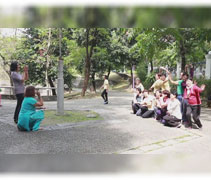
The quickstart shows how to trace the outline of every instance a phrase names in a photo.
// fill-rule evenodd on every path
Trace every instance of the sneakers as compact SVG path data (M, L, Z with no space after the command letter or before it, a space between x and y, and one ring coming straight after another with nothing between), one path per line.
M108 104L108 101L105 101L104 104Z

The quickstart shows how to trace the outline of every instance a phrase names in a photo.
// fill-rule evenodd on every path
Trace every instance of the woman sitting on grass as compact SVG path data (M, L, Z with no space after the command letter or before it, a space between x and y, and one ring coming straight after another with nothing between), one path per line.
M35 92L35 87L33 86L28 86L25 91L25 95L20 112L17 126L20 131L36 131L39 129L41 121L44 119L44 111L42 110L36 110L36 108L43 106L43 101L40 95L40 92ZM35 93L38 97L38 102L35 98Z
M170 96L170 100L167 107L167 115L163 117L164 121L163 122L164 125L172 127L181 127L182 115L180 109L180 102L177 98L177 92L172 92Z

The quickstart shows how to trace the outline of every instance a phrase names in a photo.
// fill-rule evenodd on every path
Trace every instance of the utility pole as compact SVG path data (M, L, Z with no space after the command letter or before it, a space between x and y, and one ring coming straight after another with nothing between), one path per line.
M63 70L63 61L62 57L61 48L62 32L62 30L63 29L59 28L59 56L58 69L58 73L57 90L57 115L64 115L64 87Z

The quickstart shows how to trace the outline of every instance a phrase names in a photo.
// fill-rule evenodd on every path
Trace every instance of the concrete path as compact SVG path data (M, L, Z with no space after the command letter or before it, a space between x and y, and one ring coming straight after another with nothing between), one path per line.
M26 133L27 132L19 132L13 122L13 114L16 102L11 100L2 100L3 107L0 108L0 153L13 154L38 154L43 153L47 154L68 153L73 153L122 154L163 154L167 153L202 152L206 150L206 152L211 152L211 131L209 130L211 127L211 111L208 109L203 109L201 118L204 126L202 131L195 129L190 130L183 128L172 128L166 127L152 119L143 119L132 114L131 113L131 106L132 94L121 92L121 93L113 91L109 95L109 105L104 105L101 98L87 99L71 100L65 101L65 110L93 110L101 115L105 119L98 121L89 121L77 123L72 123L45 127L42 131ZM56 102L46 102L45 105L48 109L56 109Z

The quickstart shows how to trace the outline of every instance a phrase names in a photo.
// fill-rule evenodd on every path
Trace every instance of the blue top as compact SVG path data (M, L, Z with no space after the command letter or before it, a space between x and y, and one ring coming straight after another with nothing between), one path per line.
M23 101L21 109L19 115L18 121L18 125L19 129L27 131L35 131L39 129L39 126L41 122L44 118L44 114L43 110L36 111L36 109L34 105L38 102L37 101L35 98L31 97L25 97Z

